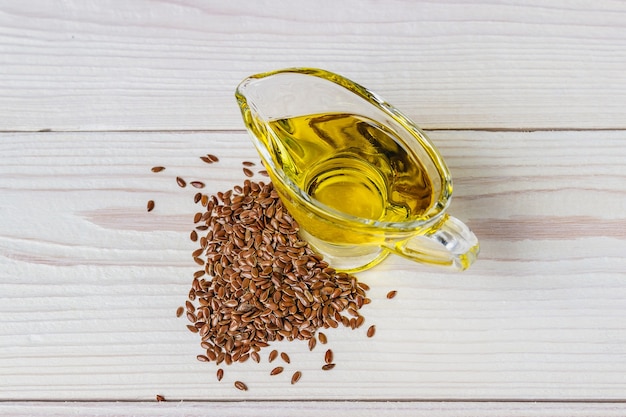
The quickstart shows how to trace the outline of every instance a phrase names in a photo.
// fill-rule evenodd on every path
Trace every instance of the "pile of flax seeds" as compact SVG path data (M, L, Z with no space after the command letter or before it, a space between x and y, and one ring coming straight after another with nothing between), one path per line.
M220 366L250 360L261 363L261 350L269 347L272 341L307 340L309 349L313 350L318 342L327 344L327 336L320 330L345 326L352 329L361 327L365 320L358 310L371 300L365 295L369 287L350 274L336 271L298 235L299 226L284 207L271 182L253 181L255 162L244 161L242 170L247 179L229 190L212 195L196 192L194 202L202 207L194 216L194 226L189 238L198 244L191 256L199 268L195 273L185 305L178 308L176 313L178 317L185 315L190 323L186 328L199 335L203 353L197 356L198 361L213 362L218 366L216 377L219 382L224 377L224 369ZM327 371L335 367L333 351L327 348L321 369ZM206 186L201 180L188 181L176 176L177 185L184 189L188 184L200 190ZM279 359L288 365L291 361L287 354L273 349L266 360L272 362ZM211 153L200 157L203 162L210 164L219 162L219 158ZM248 387L243 381L234 381L234 387L244 392ZM302 376L302 371L295 371L291 378L291 384L297 383ZM270 376L281 374L285 366L277 365L270 372ZM149 212L155 210L155 202L151 199L146 206ZM376 329L372 324L367 331L367 336L372 338ZM166 170L161 166L154 166L151 171L157 173ZM267 171L261 169L257 173L267 178ZM391 290L386 297L393 298L397 292Z

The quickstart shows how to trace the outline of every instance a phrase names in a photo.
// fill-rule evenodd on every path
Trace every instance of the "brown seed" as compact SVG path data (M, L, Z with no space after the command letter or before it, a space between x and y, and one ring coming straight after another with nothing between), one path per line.
M259 174L266 177L269 177L269 174L267 170L261 170L257 172L259 173Z
M204 162L210 164L211 164L215 161L213 161L209 158L206 156L201 156L200 159Z
M163 395L157 394L156 397L156 401L158 402L162 402L166 401L165 397Z
M277 357L278 355L278 351L276 350L272 350L269 355L269 361L270 363L274 361Z
M297 371L292 375L291 382L292 385L298 382L301 378L302 374L300 371Z
M320 343L325 344L327 343L327 339L326 335L322 332L319 332L318 334L318 338L320 342Z
M242 166L243 165L247 167L255 166L255 163L250 161L246 161L242 162Z
M224 370L222 368L218 368L217 372L216 373L216 377L218 381L221 381L224 375Z
M280 366L273 368L270 373L270 375L277 375L283 372L284 368Z
M147 211L150 212L154 209L155 205L155 202L153 200L149 200L147 204Z
M205 184L203 182L199 181L191 181L190 183L193 187L198 188L204 188L205 186Z
M190 232L190 239L195 242L198 240L198 235L196 231L195 230L192 230L191 234Z
M202 197L202 193L199 192L194 195L194 203L198 203L200 201Z
M243 170L244 174L248 177L252 177L254 175L253 171L249 169L244 167Z
M389 291L386 296L387 299L392 299L396 296L397 292L396 290L391 290L393 291Z
M329 370L333 369L335 366L335 364L333 363L328 363L322 366L322 370L326 371Z
M208 362L209 360L209 358L207 356L203 355L197 355L197 360L203 362Z
M354 328L365 320L357 313L365 299L365 290L359 286L356 277L335 270L298 237L298 226L284 207L273 185L246 179L241 186L210 196L196 192L194 199L202 203L203 210L194 216L194 228L198 244L191 256L201 269L195 272L188 298L191 306L187 311L192 324L187 329L200 335L203 356L216 364L242 362L250 358L257 363L261 361L260 350L277 341L306 340L310 350L314 348L317 342L326 343L326 337L318 330L342 324ZM291 362L287 354L276 351L270 353L270 361L275 361L279 354L285 363ZM335 365L330 358L328 365Z
M216 156L212 154L207 154L207 156L210 160L214 162L218 162L219 160L220 159Z
M185 309L183 308L185 307L179 306L176 311L176 317L181 317L183 314Z
M176 177L176 181L178 185L182 188L186 187L186 181L180 177Z
M234 384L235 388L242 391L247 391L248 389L247 385L244 383L240 381L235 381Z
M165 167L161 166L155 166L151 168L151 171L155 173L161 172L161 171L165 170Z
M328 349L325 354L325 358L324 358L326 363L329 364L333 362L333 351L330 349Z
M376 329L375 325L372 325L368 328L367 333L367 337L371 338L372 337L373 337L376 331Z

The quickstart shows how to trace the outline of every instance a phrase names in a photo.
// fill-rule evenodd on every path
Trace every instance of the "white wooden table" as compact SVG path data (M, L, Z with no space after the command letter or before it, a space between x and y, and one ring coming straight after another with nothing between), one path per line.
M215 1L2 1L0 10L0 415L134 415L271 416L336 414L356 416L559 415L625 415L626 407L626 3L619 1L334 1L219 2ZM198 362L199 340L174 313L187 297L194 266L190 256L194 190L177 187L175 176L205 180L209 192L223 191L244 180L240 162L258 159L245 131L233 95L237 83L249 74L292 66L320 67L337 72L376 91L426 129L450 166L456 184L451 212L472 227L483 244L479 262L460 275L394 258L357 277L370 285L371 304L362 309L368 323L377 325L377 336L368 340L364 329L327 331L338 365L331 373L318 370L325 349L309 351L302 342L276 345L292 356L291 370L303 370L303 380L291 387L288 374L270 378L268 361L229 366L222 382L215 380L215 365ZM220 156L220 163L208 166L197 157L210 152ZM234 379L244 379L251 388L245 393L232 388ZM154 164L168 167L158 175L149 171ZM156 200L155 211L146 213L147 200ZM393 288L399 296L389 301L384 295ZM158 393L168 401L155 402Z

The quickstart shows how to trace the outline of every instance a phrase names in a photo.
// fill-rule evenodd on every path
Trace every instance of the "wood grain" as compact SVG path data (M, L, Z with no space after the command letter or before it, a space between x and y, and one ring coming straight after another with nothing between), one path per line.
M625 128L626 88L626 3L610 0L589 2L543 1L492 2L487 0L466 2L362 1L292 1L279 4L264 2L235 3L211 1L66 1L61 4L35 0L0 3L0 131L75 130L183 130L240 129L242 125L233 95L236 85L249 74L291 66L315 66L338 72L376 91L424 127L431 129L620 129Z
M0 403L0 413L17 417L35 417L41 415L52 417L76 414L103 417L125 415L158 417L162 416L211 417L237 416L242 417L284 417L296 415L304 417L316 417L322 414L340 414L347 417L450 417L475 416L494 417L498 416L523 417L539 416L548 417L587 417L596 415L606 417L622 417L626 411L626 405L618 403L580 403L494 402L360 402L348 401L326 402L321 401L279 402L256 402L252 401L240 402L173 402L155 403Z
M626 208L624 132L515 132L439 131L430 134L451 167L456 186L451 212L474 228L482 243L481 259L465 274L453 274L392 257L378 268L358 275L371 286L372 303L363 310L368 324L377 324L376 337L367 339L364 329L327 332L338 366L331 372L322 372L324 348L309 352L304 343L278 344L293 359L285 373L270 378L266 351L262 364L247 363L227 368L222 383L215 381L215 365L198 362L199 340L174 313L185 300L195 268L190 255L195 246L188 237L196 207L192 199L196 189L178 187L175 176L206 181L208 193L228 189L244 180L241 161L258 159L245 132L151 133L4 133L0 140L0 400L45 400L152 401L157 393L173 400L489 400L626 400L626 352L625 217ZM219 164L207 165L198 158L209 151L221 157ZM251 389L243 394L231 386L235 379L244 379ZM295 387L288 384L292 372L301 369L303 378ZM115 414L115 405L104 405L101 414ZM145 211L148 198L157 202L153 212ZM42 410L61 413L65 410L51 404ZM150 172L154 164L167 167L162 173ZM384 294L397 289L397 297L388 301ZM356 404L357 411L369 405Z

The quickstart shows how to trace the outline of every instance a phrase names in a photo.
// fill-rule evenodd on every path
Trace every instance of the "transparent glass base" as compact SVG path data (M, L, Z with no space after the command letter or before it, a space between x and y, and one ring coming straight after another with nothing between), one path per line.
M350 273L362 271L373 267L383 261L391 252L383 248L375 246L343 245L331 244L315 237L303 230L300 230L299 234L301 238L308 242L314 251L324 256L324 260L333 268L339 271Z

